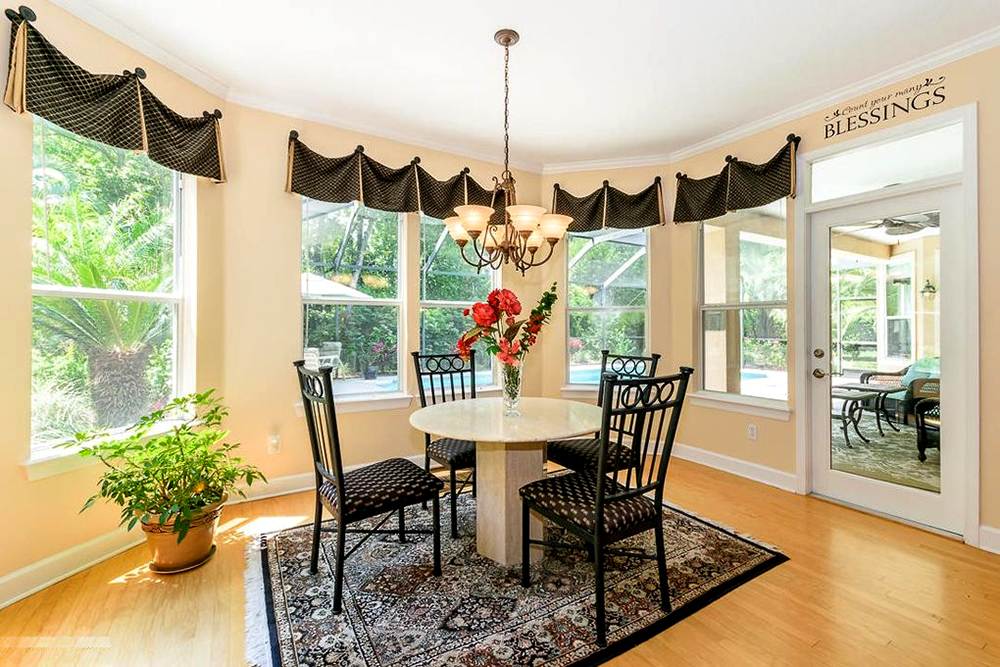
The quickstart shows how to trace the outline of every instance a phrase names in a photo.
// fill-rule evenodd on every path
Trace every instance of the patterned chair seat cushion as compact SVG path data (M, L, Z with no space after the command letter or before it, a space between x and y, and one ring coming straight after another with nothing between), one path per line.
M601 444L599 438L553 441L547 444L547 452L548 460L569 469L579 471L597 471L599 453ZM631 449L626 447L616 448L611 451L606 464L606 471L611 472L625 469L630 465Z
M596 497L596 478L592 473L571 473L546 478L526 485L520 489L520 496L593 534L594 528ZM655 503L642 495L604 503L604 535L612 536L631 533L634 529L645 526L657 517ZM608 479L605 489L605 496L625 490L623 486Z
M443 488L443 482L410 461L402 458L394 458L344 473L345 508L344 519L350 521L378 515L431 498ZM319 489L320 494L334 507L338 506L335 486L329 482L324 482Z
M426 450L433 460L450 467L461 468L474 467L476 460L476 450L474 441L446 438L442 438L431 442Z

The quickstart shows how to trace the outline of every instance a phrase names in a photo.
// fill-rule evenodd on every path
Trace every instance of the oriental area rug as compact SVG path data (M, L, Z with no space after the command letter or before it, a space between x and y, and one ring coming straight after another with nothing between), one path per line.
M342 615L332 614L335 534L323 533L318 575L309 574L311 524L263 536L247 552L247 663L259 667L290 667L327 665L410 666L468 665L473 666L526 665L545 667L600 664L646 640L787 559L781 552L671 506L664 506L666 553L673 612L661 612L656 562L628 557L608 557L606 574L608 647L599 647L595 640L594 571L582 550L547 549L542 560L532 566L532 588L521 588L519 567L505 568L477 554L475 535L475 500L467 493L459 496L460 539L449 538L447 523L447 498L442 499L442 577L432 577L432 536L411 534L402 545L395 535L374 535L346 561ZM655 553L652 530L614 546ZM407 513L407 528L430 528L430 512L414 505ZM575 541L548 524L546 539ZM347 534L347 550L363 535Z

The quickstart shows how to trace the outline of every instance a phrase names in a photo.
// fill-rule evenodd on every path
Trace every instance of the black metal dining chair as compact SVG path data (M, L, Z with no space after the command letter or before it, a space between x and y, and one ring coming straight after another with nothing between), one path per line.
M345 472L343 467L331 378L332 368L323 367L316 371L305 368L304 361L295 361L314 461L316 481L316 496L310 569L311 574L317 573L321 532L336 532L336 548L334 574L334 613L341 613L342 603L343 571L345 562L372 534L397 534L402 544L409 534L433 534L433 575L441 576L439 509L439 496L444 483L409 460L398 458L390 459ZM432 501L432 530L407 530L405 524L405 508L428 501ZM349 525L383 514L387 515L373 528L350 529ZM360 533L366 536L345 553L346 533ZM324 507L335 518L336 526L332 528L321 525ZM381 528L398 511L398 528L391 530Z
M457 354L423 354L412 352L421 407L452 401L476 397L475 350L471 350L467 361ZM475 479L476 447L473 441L448 438L431 439L430 434L425 434L425 470L429 471L431 460L449 469L451 510L450 515L452 538L458 538L457 519L457 496L471 481L473 498L475 495ZM457 470L468 469L469 473L462 481L461 486L457 486Z
M596 467L600 447L599 433L590 438L578 438L547 442L547 454L548 460L570 470L588 470ZM604 389L603 378L606 372L611 372L621 378L638 378L655 376L657 365L662 355L656 353L646 356L620 355L611 355L608 350L601 350L601 372L598 389L597 406L602 408L604 400ZM619 456L615 453L608 461L608 469L623 469L633 463L625 456Z
M687 387L693 368L681 367L679 373L663 377L625 379L606 374L602 382L605 400L597 465L594 469L547 477L522 487L522 587L531 587L529 557L531 545L588 550L592 554L595 570L597 644L607 645L605 598L605 557L613 555L655 560L658 567L661 610L671 612L662 518L664 482ZM583 540L580 544L531 539L529 523L531 510ZM654 530L655 555L640 551L608 548L613 544L649 530ZM625 448L635 451L636 466L613 470L609 466L609 452Z

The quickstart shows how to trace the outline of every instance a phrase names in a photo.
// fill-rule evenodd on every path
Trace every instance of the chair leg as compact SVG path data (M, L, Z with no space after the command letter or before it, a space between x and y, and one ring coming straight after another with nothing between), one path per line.
M668 575L665 559L664 530L663 532L662 518L657 522L654 528L659 576L661 603L660 607L662 611L668 613L672 611L669 586Z
M606 630L605 592L604 571L604 556L603 547L598 539L594 546L595 556L595 583L597 642L598 645L603 647L607 645Z
M529 542L530 536L530 510L527 502L522 499L522 521L521 530L522 534L521 573L521 583L522 587L529 588L531 584L530 579L530 546Z
M452 539L458 539L457 520L457 504L456 469L452 466L450 469L450 486L451 508L451 533Z
M425 472L429 473L430 465L430 458L425 448L424 466ZM427 510L427 503L425 499L421 505L423 510Z
M441 549L439 511L439 495L435 493L432 499L433 542L433 549L434 553L433 558L433 576L441 576Z
M400 543L404 543L407 541L405 531L405 507L398 510L398 531L399 539Z
M338 518L337 533L336 563L335 568L334 595L333 612L337 614L341 613L342 609L343 574L345 558L346 526L344 522Z
M322 516L323 508L318 491L316 497L312 544L310 567L310 574L316 574L318 570L318 556L320 543Z

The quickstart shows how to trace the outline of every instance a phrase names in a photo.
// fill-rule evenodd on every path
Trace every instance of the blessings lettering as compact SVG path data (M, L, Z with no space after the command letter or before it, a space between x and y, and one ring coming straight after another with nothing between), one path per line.
M824 138L828 139L905 115L925 110L943 103L946 98L944 81L946 76L940 76L934 79L926 78L921 82L911 85L898 91L839 108L826 116Z

